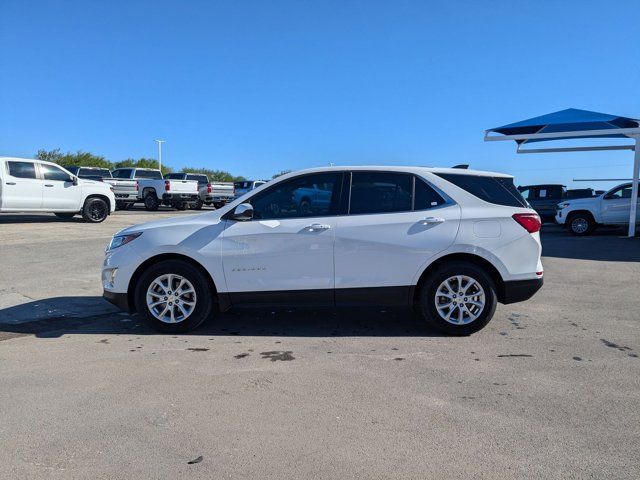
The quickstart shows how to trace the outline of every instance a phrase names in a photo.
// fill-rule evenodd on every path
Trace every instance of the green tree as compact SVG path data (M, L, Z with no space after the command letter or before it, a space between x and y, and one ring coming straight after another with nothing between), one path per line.
M48 151L43 149L39 149L35 157L41 160L53 162L63 166L85 166L107 168L111 168L112 164L105 157L82 151L78 151L75 153L68 152L64 154L61 153L60 149L56 149Z
M196 168L186 167L181 170L184 173L194 173L207 175L210 181L215 181L232 182L245 180L245 178L241 176L235 176L230 173L226 171L220 170L215 170L204 168Z
M129 158L115 163L114 168L124 168L128 167L135 168L147 168L158 169L158 162L156 159L146 158L132 159L134 158ZM163 174L170 173L172 169L166 165L163 164L161 170Z

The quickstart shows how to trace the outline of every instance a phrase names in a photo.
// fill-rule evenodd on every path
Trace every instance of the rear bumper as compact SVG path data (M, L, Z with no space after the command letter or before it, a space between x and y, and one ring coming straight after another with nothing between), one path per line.
M198 194L178 193L164 193L162 196L162 201L198 201Z
M543 277L533 279L504 282L500 297L500 302L504 304L510 304L525 301L531 298L543 285Z
M111 303L117 307L121 310L128 312L130 312L128 297L127 293L119 293L103 290L103 298Z

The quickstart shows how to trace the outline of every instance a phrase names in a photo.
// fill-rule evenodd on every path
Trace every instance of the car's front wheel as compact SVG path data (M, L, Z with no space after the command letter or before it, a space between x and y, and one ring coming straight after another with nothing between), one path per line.
M99 223L104 221L108 217L109 213L109 206L107 202L101 198L94 197L86 199L82 212L82 217L85 222L94 223Z
M594 229L596 225L595 222L590 214L582 213L575 213L570 216L567 222L569 231L574 235L579 236L585 236L590 234Z
M196 328L213 314L214 308L214 294L211 290L209 281L199 269L186 262L178 260L166 260L153 265L142 274L136 286L135 293L136 310L152 328L165 333L186 332Z
M430 326L448 335L468 335L478 331L485 327L493 317L497 303L496 286L490 275L483 269L477 265L469 262L453 262L442 266L430 274L427 279L422 285L419 293L418 306L421 313Z

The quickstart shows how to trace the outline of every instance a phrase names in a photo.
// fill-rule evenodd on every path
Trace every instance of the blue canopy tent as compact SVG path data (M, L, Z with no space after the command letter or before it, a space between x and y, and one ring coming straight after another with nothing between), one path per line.
M630 150L635 151L629 229L629 237L635 234L640 162L640 120L626 117L576 109L567 109L545 115L490 129L485 131L485 141L495 141L514 140L517 145L517 153L539 153L562 152L617 150ZM590 138L629 138L634 140L634 144L620 145L604 145L545 148L522 148L531 143L575 139L588 139Z

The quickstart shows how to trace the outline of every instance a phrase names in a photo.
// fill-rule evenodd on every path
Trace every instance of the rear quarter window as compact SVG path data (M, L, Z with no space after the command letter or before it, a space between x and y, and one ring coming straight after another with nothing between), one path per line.
M438 176L446 180L480 199L490 203L513 207L528 208L528 204L515 186L511 177L496 177L461 174L439 173L434 173Z

